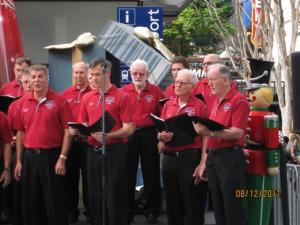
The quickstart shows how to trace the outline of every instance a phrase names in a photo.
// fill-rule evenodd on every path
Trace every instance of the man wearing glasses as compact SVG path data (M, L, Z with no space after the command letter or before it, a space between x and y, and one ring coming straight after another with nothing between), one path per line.
M174 135L172 132L163 131L158 133L159 147L159 151L163 153L162 169L162 173L166 197L166 201L168 222L169 225L182 225L186 224L191 225L204 225L204 211L207 193L207 182L197 182L200 181L193 176L197 174L199 163L202 159L203 151L205 151L205 143L201 136L195 137L190 143L179 146L172 145L171 141ZM176 96L172 99L165 103L161 116L164 119L168 119L183 114L187 114L190 116L196 116L207 117L207 108L204 103L194 96L193 95L193 88L197 80L196 76L191 70L183 69L178 72L175 82L175 92ZM187 223L184 222L186 217Z
M211 104L216 98L217 97L211 93L210 87L208 84L207 74L210 66L217 63L222 63L222 60L219 55L215 54L209 54L204 57L202 66L203 70L202 72L204 76L199 82L195 85L194 92L195 95L200 94L203 96L204 100L207 105L209 113L211 110ZM237 89L237 87L234 81L231 81L230 85L231 83L232 88Z

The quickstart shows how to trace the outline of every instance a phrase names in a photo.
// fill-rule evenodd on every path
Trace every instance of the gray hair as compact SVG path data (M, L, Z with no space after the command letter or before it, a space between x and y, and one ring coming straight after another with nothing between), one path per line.
M43 71L47 77L49 77L48 70L48 69L45 65L39 64L34 64L30 66L29 71L29 75L31 72L32 71Z
M136 65L143 65L148 73L149 69L148 71L148 66L147 62L141 59L137 59L135 60L131 63L130 70L132 70L132 68Z
M186 69L182 69L178 71L177 76L181 74L188 75L190 78L192 84L194 85L196 84L198 80L196 75L192 70Z
M221 77L228 78L226 79L231 79L231 75L234 71L229 67L223 64L217 63L215 64L213 64L208 67L208 72L212 69L217 69Z

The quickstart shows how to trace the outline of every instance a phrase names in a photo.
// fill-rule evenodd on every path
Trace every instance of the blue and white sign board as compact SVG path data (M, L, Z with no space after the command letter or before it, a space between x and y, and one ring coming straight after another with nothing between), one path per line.
M154 32L158 34L161 40L163 40L163 8L161 7L154 7L149 6L149 7L117 7L118 13L117 12L118 18L118 22L133 26L135 27L140 26L147 27L153 32Z
M133 26L134 27L140 26L147 27L153 32L157 33L161 41L162 39L163 41L163 7L154 7L149 6L145 7L118 7L117 10L117 20L118 22ZM120 81L120 85L123 86L129 83L131 83L131 77L129 72L129 68L123 63L121 63L120 68L120 75L121 79ZM125 78L127 73L129 78L127 83Z

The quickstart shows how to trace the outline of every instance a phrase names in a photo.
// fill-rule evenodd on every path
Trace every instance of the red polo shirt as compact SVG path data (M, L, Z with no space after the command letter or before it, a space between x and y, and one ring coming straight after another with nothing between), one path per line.
M145 89L140 92L142 93L138 93L138 92L132 83L123 87L121 90L128 94L131 104L131 106L133 110L133 120L137 128L142 127L152 126L154 124L153 123L149 116L151 112L152 113L156 115L160 115L161 110L161 106L159 104L159 100L164 98L162 92L158 86L148 83L146 83Z
M0 95L8 95L16 97L19 97L23 95L24 93L24 91L22 85L19 85L15 79L14 81L8 82L10 83L5 83L0 90Z
M81 90L75 85L66 89L62 92L62 96L64 96L67 101L68 101L74 116L74 117L76 121L79 115L80 105L80 104L82 100L83 96L91 90L89 86L88 85L85 89Z
M208 108L208 112L211 112L213 102L214 102L217 97L211 93L210 87L208 83L208 79L209 78L205 77L198 81L194 88L194 94L196 95L200 93L203 97ZM235 82L233 81L231 81L230 84L233 89L237 90L237 87Z
M212 106L212 110L209 118L218 122L224 125L229 128L234 127L244 130L244 135L246 132L248 118L250 111L249 104L244 95L235 90L231 89L227 94L224 99L220 101L218 98L213 102ZM242 139L229 141L227 140L223 140L219 138L208 138L208 148L224 148L239 145L244 146L244 136Z
M3 144L6 143L10 143L12 140L12 134L10 129L8 123L6 115L2 112L0 110L0 157L3 157Z
M114 119L116 123L114 127L113 127L111 131L115 131L122 128L122 123L132 122L132 107L130 103L129 97L119 90L118 90L114 84L111 88L109 88L105 94L105 109ZM90 125L96 122L102 115L102 110L101 93L97 90L92 90L83 97L81 104L78 122L82 123L86 123ZM125 141L121 138L119 139L110 139L106 140L106 144L109 145L115 143L121 143ZM92 137L90 135L88 139L89 144L95 146L99 146L99 142Z
M7 119L6 115L2 112L0 110L0 149L2 152L2 144L6 143L10 143L12 140L11 130L10 130Z
M11 103L8 109L7 115L7 119L9 124L10 129L13 130L15 126L13 125L15 125L15 121L17 110L17 109L20 99L17 100Z
M32 92L25 96L19 100L19 107L17 107L15 127L17 131L25 131L23 143L26 148L53 148L62 146L64 134L64 129L68 129L68 122L74 121L74 119L68 102L60 95L49 89L45 98L39 102L35 99Z
M173 83L167 87L164 92L165 99L166 98L172 98L176 96L175 91L175 84Z
M169 101L164 104L163 110L161 114L161 118L166 119L173 117L178 115L187 113L190 116L196 116L207 117L207 108L205 104L194 96L190 96L190 97L187 103L184 107L180 107L178 103L178 98L176 95L176 97ZM198 149L202 148L202 145L201 136L198 135L195 139L194 143L183 146L175 147L166 144L167 148L167 151L182 151L190 149Z

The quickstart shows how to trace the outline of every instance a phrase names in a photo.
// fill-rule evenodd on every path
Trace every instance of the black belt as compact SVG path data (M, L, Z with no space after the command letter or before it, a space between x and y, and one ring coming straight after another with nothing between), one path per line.
M61 147L58 147L54 148L25 148L25 150L31 153L39 155L42 154L48 154L49 152L58 151L56 150L61 150Z
M220 154L221 153L233 151L241 149L241 146L231 146L233 147L220 148L216 149L212 148L208 148L206 151L207 154L210 155Z
M103 148L102 146L95 146L89 145L88 148L89 152L90 151L101 153L104 153ZM115 147L121 146L123 143L116 143L108 145L107 146L106 144L105 149L109 150Z
M177 152L173 151L163 152L164 156L165 155L176 157L181 157L189 155L195 153L199 152L200 154L201 150L202 149L189 149L191 150L175 151Z
M152 130L150 131L155 130L155 126L146 126L144 127L138 127L134 130L136 131L145 132Z

